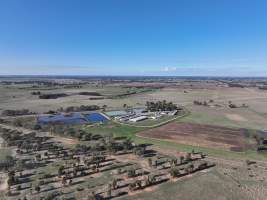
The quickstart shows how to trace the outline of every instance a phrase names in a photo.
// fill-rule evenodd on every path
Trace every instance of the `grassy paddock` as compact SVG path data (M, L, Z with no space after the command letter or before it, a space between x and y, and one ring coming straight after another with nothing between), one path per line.
M109 124L104 125L97 127L95 127L83 128L89 132L96 134L113 134L113 136L118 137L126 137L131 138L134 142L139 143L145 143L152 144L159 147L169 149L173 149L179 151L185 151L189 152L193 150L193 149L196 151L200 151L208 154L212 156L225 157L229 158L246 159L265 160L267 159L267 155L265 154L260 154L255 151L251 150L244 152L237 152L227 151L202 147L192 146L191 145L179 144L169 141L160 140L149 138L145 138L137 136L136 133L140 132L141 131L146 130L146 128L135 127L124 125L111 123Z
M249 200L250 198L242 193L234 182L228 181L223 178L219 175L215 169L207 173L202 173L195 174L193 178L187 178L183 179L183 178L176 182L168 182L162 184L152 191L143 192L135 195L119 198L121 200L137 200L141 199L152 200L162 200L166 199L171 200L184 199L188 200L197 199L209 200L214 199L238 199Z

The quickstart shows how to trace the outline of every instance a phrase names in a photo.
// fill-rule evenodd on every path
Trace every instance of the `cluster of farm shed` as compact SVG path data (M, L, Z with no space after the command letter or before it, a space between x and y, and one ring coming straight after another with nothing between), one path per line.
M114 118L116 121L125 122L136 122L143 121L149 119L155 120L158 119L162 118L164 116L173 116L177 114L178 112L178 110L166 111L148 111L144 108L132 108L134 109L121 110L106 112L107 115Z

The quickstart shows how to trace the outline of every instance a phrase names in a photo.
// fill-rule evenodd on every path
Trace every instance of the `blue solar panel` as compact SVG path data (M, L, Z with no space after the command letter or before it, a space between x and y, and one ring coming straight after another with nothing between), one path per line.
M39 116L38 121L39 124L81 124L91 122L105 122L109 120L104 116L99 113L95 113L83 115L79 113L73 113L67 115L61 114L45 116Z

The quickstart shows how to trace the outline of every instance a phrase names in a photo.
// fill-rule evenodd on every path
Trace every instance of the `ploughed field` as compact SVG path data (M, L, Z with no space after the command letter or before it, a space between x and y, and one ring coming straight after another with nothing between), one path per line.
M168 140L173 142L195 146L211 148L241 152L250 149L252 146L248 142L248 138L246 138L246 130L240 129L234 129L216 126L188 123L181 123L173 122L166 125L156 128L140 132L138 135L142 137L146 137L158 139Z

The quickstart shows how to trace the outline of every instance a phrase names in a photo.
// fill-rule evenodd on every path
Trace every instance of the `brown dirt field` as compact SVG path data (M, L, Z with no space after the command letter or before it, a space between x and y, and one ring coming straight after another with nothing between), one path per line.
M177 143L203 147L214 148L225 150L238 151L243 151L249 148L245 137L241 129L234 129L216 126L205 125L189 123L181 123L173 122L166 125L156 128L148 130L138 133L139 136L144 137L148 137L157 139L161 139L171 141L173 141Z

